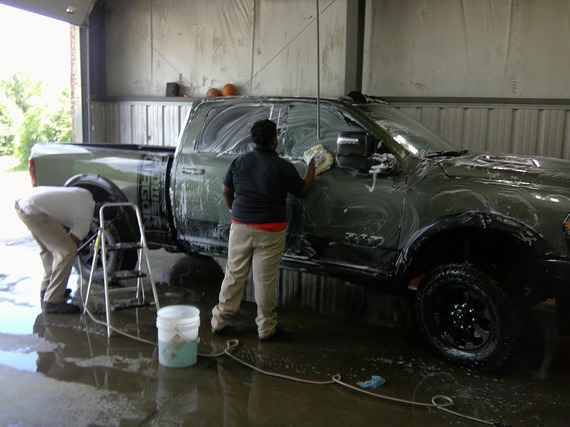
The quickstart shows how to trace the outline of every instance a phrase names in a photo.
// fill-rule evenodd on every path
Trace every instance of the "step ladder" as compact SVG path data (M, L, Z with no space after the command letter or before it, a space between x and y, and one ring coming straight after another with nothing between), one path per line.
M107 334L110 338L112 330L119 331L111 325L111 312L121 309L142 307L154 304L157 310L160 309L157 292L149 260L148 251L140 209L135 203L121 202L119 203L107 203L101 206L99 213L100 227L95 241L93 257L84 306L84 312L87 311L89 296L100 292L92 291L93 278L100 257L103 270L104 287L103 291L105 303ZM132 209L136 215L139 233L139 241L111 243L106 240L106 227L111 224L113 220L107 222L104 215L109 208L119 208ZM115 251L125 251L127 250L137 250L137 264L135 270L126 270L109 273L108 268L108 253ZM134 292L135 298L127 303L116 306L111 305L111 294ZM136 285L127 287L110 287L111 281L119 281L127 279L136 279ZM145 299L144 279L149 280L155 302L150 303ZM144 264L146 271L142 269Z

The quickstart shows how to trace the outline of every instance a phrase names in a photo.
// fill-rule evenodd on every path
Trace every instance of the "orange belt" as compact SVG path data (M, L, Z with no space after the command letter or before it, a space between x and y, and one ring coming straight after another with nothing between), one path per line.
M236 224L240 224L258 228L264 230L264 231L273 232L281 231L285 229L287 224L286 222L266 223L243 223L232 219L231 223Z

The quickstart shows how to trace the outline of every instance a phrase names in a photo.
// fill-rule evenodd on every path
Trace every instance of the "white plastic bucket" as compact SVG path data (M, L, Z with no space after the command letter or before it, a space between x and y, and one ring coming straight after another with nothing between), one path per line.
M173 305L159 309L157 313L158 342L159 362L162 366L179 368L192 366L197 362L198 334L200 323L200 312L198 308L192 306L178 305Z

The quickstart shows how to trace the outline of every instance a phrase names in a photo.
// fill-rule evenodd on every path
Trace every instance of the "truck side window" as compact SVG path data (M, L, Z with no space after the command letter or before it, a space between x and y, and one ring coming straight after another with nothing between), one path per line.
M349 117L343 114L337 109L327 105L320 105L320 139L317 135L317 108L316 104L293 103L289 107L287 122L287 131L284 141L284 155L293 158L302 158L305 151L315 145L320 144L331 153L335 153L336 149L337 136L341 132L352 132L350 131L363 132L362 128Z
M197 150L199 152L221 154L241 154L250 151L253 147L253 143L250 137L250 128L256 121L270 118L271 112L271 106L236 105L228 108L223 106L213 108L208 112L203 129L198 139Z

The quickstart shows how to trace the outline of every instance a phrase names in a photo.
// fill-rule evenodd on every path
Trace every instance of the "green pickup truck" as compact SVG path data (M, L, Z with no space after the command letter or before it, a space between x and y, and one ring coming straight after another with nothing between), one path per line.
M433 350L468 367L490 371L503 365L511 356L531 307L544 299L555 298L559 313L567 313L570 296L570 162L563 160L461 151L410 117L374 98L361 95L336 99L265 97L208 98L194 102L175 149L103 144L35 144L29 163L36 185L69 185L87 187L99 201L137 203L144 217L146 239L151 248L219 256L226 254L231 216L221 196L223 174L234 157L251 149L250 126L259 119L271 119L277 123L280 155L297 165L302 175L304 152L319 143L335 157L334 167L316 177L315 185L308 199L288 199L288 239L282 263L319 275L329 275L382 292L412 295L419 330ZM109 239L129 239L133 232L131 221L123 218L108 228ZM110 269L123 269L133 265L133 257L115 255ZM90 266L93 248L84 251L81 260Z

